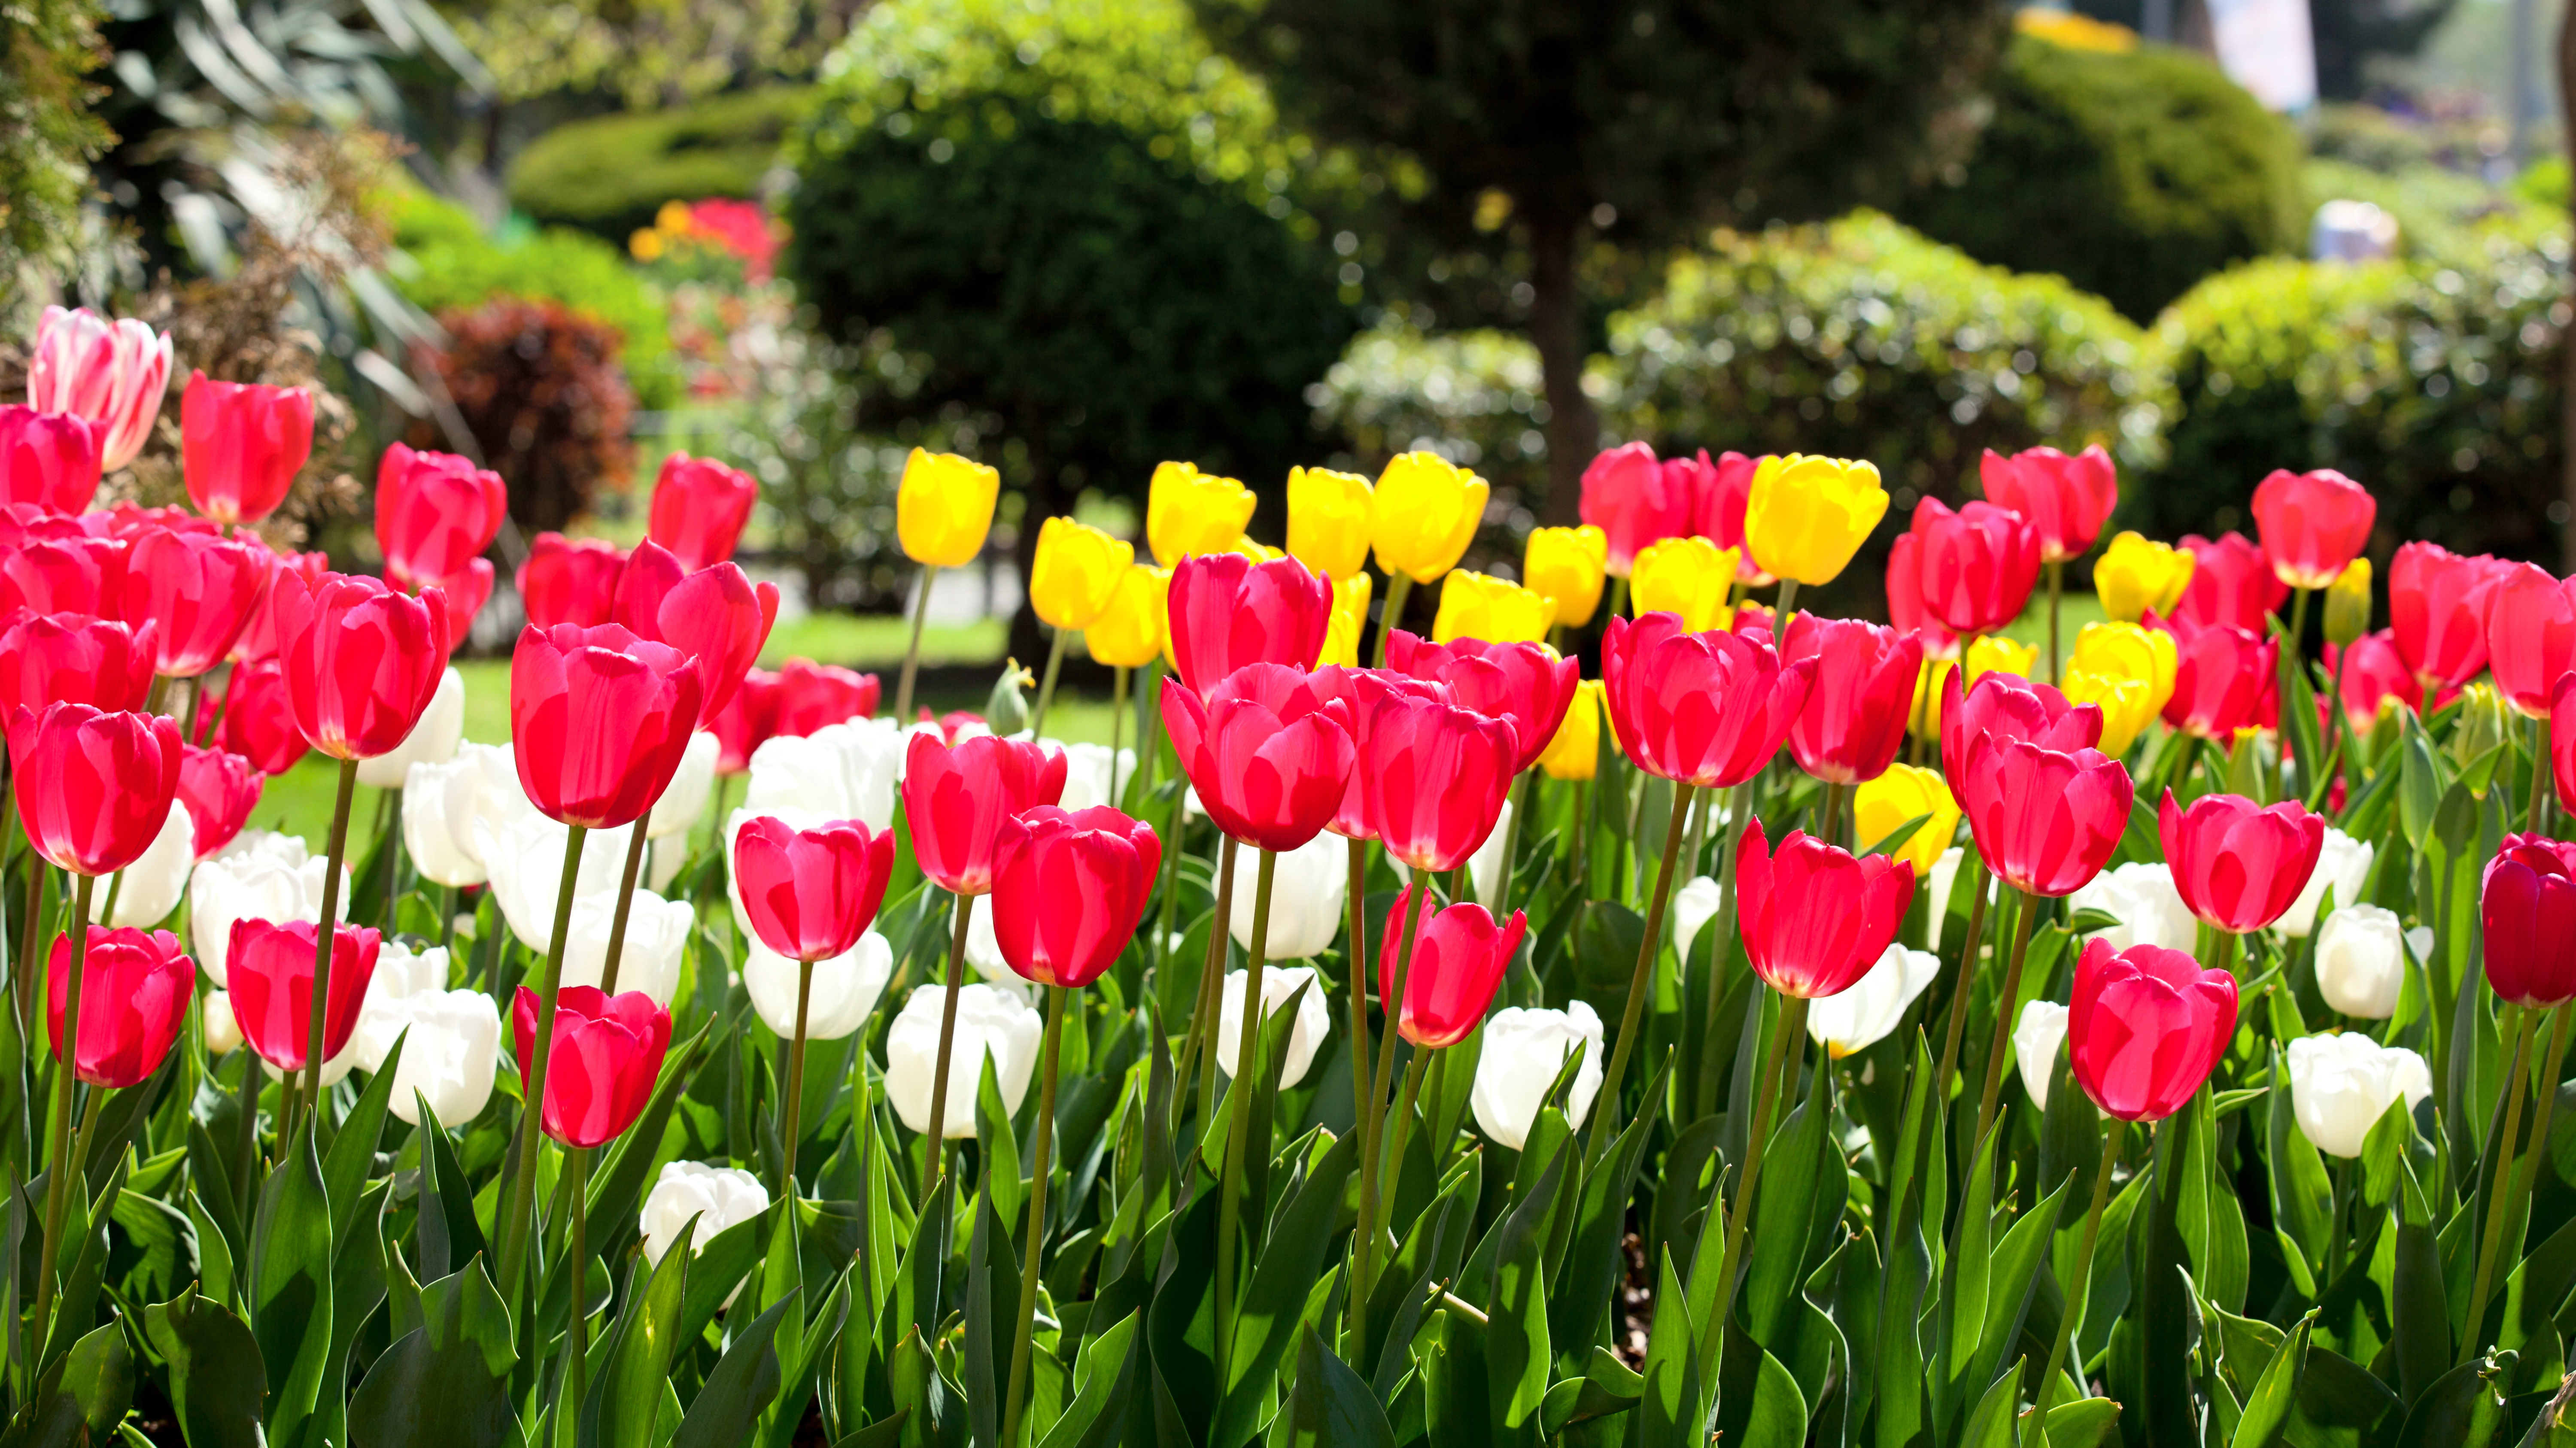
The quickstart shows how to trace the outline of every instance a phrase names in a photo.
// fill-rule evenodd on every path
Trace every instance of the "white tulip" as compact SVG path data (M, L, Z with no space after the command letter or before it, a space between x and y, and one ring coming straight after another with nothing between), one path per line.
M691 847L686 832L651 840L649 845L646 866L646 885L657 893L667 895L673 882L690 855Z
M1290 996L1305 987L1287 1043L1279 1089L1293 1088L1303 1080L1331 1026L1323 983L1311 967L1265 967L1262 984L1262 1027L1285 1008ZM1212 1045L1219 1068L1231 1079L1234 1075L1244 1022L1245 971L1232 971L1224 979L1218 1033Z
M1064 743L1050 739L1042 742L1063 752L1067 762L1067 776L1059 806L1068 811L1099 805L1115 806L1135 769L1135 751L1129 747L1117 750L1114 772L1109 747L1092 743Z
M1508 882L1501 879L1503 853L1514 815L1514 804L1508 797L1503 804L1493 828L1482 845L1473 853L1468 863L1469 880L1473 899L1499 914L1502 893Z
M2402 1098L2410 1111L2431 1094L2432 1082L2426 1063L2411 1049L2380 1046L2362 1034L2330 1032L2291 1040L2286 1050L2295 1118L2303 1134L2321 1152L2344 1159L2360 1156L2369 1132L2390 1106Z
M1577 999L1564 1010L1505 1008L1488 1017L1469 1103L1481 1133L1501 1146L1520 1151L1568 1055L1578 1050L1584 1053L1565 1106L1570 1127L1581 1127L1603 1081L1604 1025L1592 1007Z
M443 762L414 762L406 773L401 807L405 850L422 877L450 888L483 884L488 877L470 837L474 798L479 791L482 766L472 757L459 757Z
M407 788L409 766L417 762L442 763L454 757L462 740L464 713L464 682L458 669L447 667L433 696L414 728L392 752L358 761L357 782L376 789Z
M2320 993L2331 1008L2345 1015L2365 1019L2387 1019L2395 1014L2405 975L2404 936L2399 917L2393 911L2373 905L2358 903L2340 906L2326 918L2316 937L2315 974Z
M756 1176L744 1169L711 1167L691 1160L666 1163L644 1203L639 1222L646 1259L657 1266L692 1220L697 1221L691 1240L693 1258L703 1252L709 1241L726 1229L759 1216L771 1204L768 1192Z
M1930 952L1909 949L1893 942L1858 982L1838 994L1809 1002L1807 1031L1835 1059L1842 1059L1874 1045L1893 1031L1907 1008L1928 988L1940 971L1940 957Z
M2327 890L2331 886L2338 907L2360 902L2375 855L2375 846L2330 827L2324 833L2320 857L2305 886L2276 924L2285 935L2305 938L2316 926L2317 913Z
M2088 939L2108 940L2116 951L2143 944L2188 951L2194 947L2198 922L2183 903L2166 864L2158 862L2132 862L2100 874L2068 896L2071 909L2093 909L2112 916L2117 924L2089 934Z
M380 946L377 966L368 983L350 1048L356 1053L355 1066L371 1073L381 1069L382 1062L410 1018L405 1003L414 997L446 990L450 953L443 947L432 947L416 954L398 940L385 939Z
M617 985L618 992L641 991L666 1008L676 995L683 955L696 916L688 902L669 900L639 886L631 898ZM601 986L617 900L614 888L594 893L577 893L570 920L560 984ZM585 856L584 875L590 869Z
M1719 883L1709 876L1697 876L1686 882L1673 893L1670 906L1673 921L1677 957L1687 964L1696 935L1718 913L1721 893Z
M116 876L114 885L102 884L92 891L90 922L118 928L148 928L161 922L175 907L195 865L192 820L183 804L174 799L163 825L143 854ZM108 899L112 889L115 896L114 920L108 919Z
M965 953L966 965L982 980L997 988L1007 989L1024 1000L1034 1000L1035 984L1022 977L1012 968L998 945L990 895L971 897L969 925Z
M218 989L207 993L202 1002L203 1032L207 1053L218 1056L229 1054L243 1044L244 1038L230 1003L228 991Z
M216 986L227 984L226 965L232 926L237 919L254 919L274 922L319 921L326 859L310 855L302 839L266 831L245 831L226 849L196 866L191 876L189 930L194 958ZM344 863L341 902L351 899L352 889Z
M1011 994L978 983L956 987L956 1012L942 1137L949 1139L972 1138L976 1131L976 1102L985 1058L991 1055L1004 1110L1016 1113L1036 1067L1043 1022L1038 1012ZM903 1123L916 1133L927 1132L946 988L927 984L913 991L887 1031L885 1079L888 1098Z
M795 809L823 819L854 819L877 831L891 826L907 737L888 719L865 719L833 724L804 737L777 736L760 744L749 759L744 808L749 815L780 815Z
M1928 928L1937 943L1938 935L1947 916L1950 898L1964 861L1964 847L1954 845L1944 850L1932 868L1928 883Z
M390 1111L408 1124L419 1125L417 1097L425 1097L441 1124L456 1128L479 1117L492 1094L499 1060L501 1027L497 1004L491 996L475 990L428 990L401 997L387 1014L400 1019L395 1034L404 1042L391 1087Z
M2043 999L2026 1003L2012 1032L2017 1068L2025 1090L2036 1109L2045 1112L2054 1075L2055 1064L2066 1035L2069 1008Z
M807 1002L806 1037L809 1041L840 1040L863 1027L876 1007L892 973L893 959L889 941L871 928L848 953L815 963ZM742 966L741 977L759 1017L782 1041L793 1036L801 965L770 950L754 937Z
M1304 846L1276 858L1264 958L1270 962L1311 958L1331 946L1346 918L1350 841L1326 831ZM1229 931L1237 945L1250 950L1256 891L1244 888L1240 876L1230 906Z
M2419 964L2429 964L2432 960L2435 944L2435 934L2431 927L2421 925L2405 930L2403 938L2407 949L2414 960Z
M533 950L548 950L569 835L567 827L534 812L512 817L478 811L471 826L476 852L488 871L494 901L512 932ZM610 911L621 882L631 826L587 832L575 883L576 905L601 896ZM606 930L604 915L599 928L603 950Z
M720 743L712 732L701 730L694 732L674 776L652 808L647 821L647 837L657 839L683 832L694 826L703 815L711 799Z

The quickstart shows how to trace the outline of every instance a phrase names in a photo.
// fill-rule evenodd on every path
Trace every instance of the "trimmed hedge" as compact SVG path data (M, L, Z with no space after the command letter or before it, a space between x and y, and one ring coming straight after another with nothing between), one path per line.
M541 221L586 230L622 246L633 231L651 225L659 208L668 201L722 197L749 199L761 196L764 179L778 162L782 138L811 105L815 92L805 87L775 87L644 113L618 114L570 123L546 132L519 154L508 171L508 194L514 207Z

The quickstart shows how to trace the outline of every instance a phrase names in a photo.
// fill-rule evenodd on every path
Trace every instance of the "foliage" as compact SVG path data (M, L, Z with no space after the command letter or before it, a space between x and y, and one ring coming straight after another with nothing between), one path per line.
M2400 255L2437 257L2476 247L2476 232L2499 224L2533 234L2562 223L2564 207L2553 208L2510 191L2502 192L2468 175L2431 163L2410 164L2390 172L2333 159L2310 159L2301 170L2309 213L2329 199L2363 200L2378 205L2398 222Z
M846 34L858 0L466 0L456 26L467 45L491 68L502 96L517 101L565 91L605 93L636 111L683 106L741 86L807 79Z
M625 486L634 462L627 436L634 399L617 358L623 342L617 329L551 302L502 297L439 318L450 339L428 357L487 461L508 482L510 515L523 531L560 529L589 510L601 486ZM438 446L438 435L416 424L414 444Z
M781 139L813 100L805 88L772 87L641 113L619 114L572 122L546 132L513 159L507 181L513 206L543 222L580 228L622 245L635 230L650 227L664 203L713 197L750 198L760 196L777 161Z
M2200 278L2236 260L2299 248L2304 236L2295 134L2204 58L2158 45L2123 53L2068 48L2024 35L2016 39L1992 80L1994 110L1970 160L1914 193L1898 210L1904 220L1986 262L2029 272L2057 273L2144 323Z
M68 259L88 181L88 165L113 138L89 108L98 89L86 77L105 57L96 32L103 10L96 0L10 0L0 15L0 133L0 324L12 323L24 309L38 266L56 270Z
M1350 467L1372 474L1396 453L1430 449L1475 470L1499 488L1534 496L1543 482L1545 407L1538 354L1523 336L1490 330L1448 332L1427 336L1391 318L1353 340L1343 356L1311 391L1318 430L1351 443Z

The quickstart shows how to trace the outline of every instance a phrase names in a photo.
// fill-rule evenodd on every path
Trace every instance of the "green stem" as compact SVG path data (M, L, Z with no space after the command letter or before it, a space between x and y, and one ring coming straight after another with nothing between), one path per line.
M2550 1150L2549 1141L2557 1089L2569 1044L2570 1008L2563 1002L2551 1011L2553 1023L2540 1082L2530 1149L2522 1154L2513 1190L2504 1202L2528 1202L2533 1192L2539 1159ZM2483 1334L2486 1279L2481 1278L2472 1294L2462 1361L2473 1357ZM2512 1158L2511 1139L2507 1136L2506 1161ZM2518 1103L2522 1082L2513 1082ZM2500 1219L2511 1214L2499 1208L2494 1215Z
M28 882L16 983L22 1040L39 1040L35 983L41 971L37 963L40 957L42 904L49 866L44 858L31 847L27 852Z
M1389 1235L1386 1214L1392 1210L1394 1187L1400 1185L1403 1159L1420 1095L1421 1086L1430 1069L1433 1057L1444 1053L1432 1049L1417 1047L1408 1062L1400 1093L1391 1118L1392 1137L1388 1141L1387 1159L1383 1166L1386 1184L1379 1206L1379 1218L1371 1235L1374 1240Z
M385 886L380 929L387 938L394 933L401 885L404 845L400 825L403 791L400 785L382 795L383 806L380 812L390 817L392 828L388 831L380 825L378 833L385 843Z
M2474 1274L2459 1362L2467 1363L2475 1354L2505 1221L2511 1214L2507 1189L2519 1137L2526 1074L2529 1070L2528 1049L2536 1014L2530 1007L2517 1007L2514 1047L2505 1085L2507 1100L2505 1120L2497 1144L2492 1184ZM2535 1146L2535 1150L2547 1150L2545 1141Z
M517 1160L508 1210L501 1222L501 1289L505 1301L515 1301L526 1254L542 1128L542 1101L554 1034L558 991L583 843L588 832L582 825L569 827L549 948L540 985L535 1037L529 1057L528 1077L524 1085Z
M900 674L893 718L900 728L910 722L921 645L928 607L938 566L924 564L920 577L909 642Z
M1220 851L1219 886L1210 923L1210 934L1195 995L1192 1017L1184 1044L1178 1081L1186 1083L1194 1066L1200 1070L1199 1115L1203 1133L1214 1123L1216 1065L1209 1041L1218 1025L1224 963L1230 939L1231 898L1239 843L1230 836L1225 838ZM1185 1089L1175 1093L1175 1109L1187 1094Z
M1395 1052L1416 930L1430 893L1426 880L1416 882L1409 897L1398 897L1404 910L1390 990L1382 994L1381 1009L1386 1017L1369 1093L1359 1106L1358 1120L1374 1122L1368 1129L1363 1162L1353 1283L1373 1284L1376 1250L1380 1234L1376 1228L1382 1143L1384 1139L1383 1092L1393 1081ZM1354 1290L1364 1305L1367 1293L1356 1285Z
M101 912L102 919L98 923L113 929L116 908L126 870L120 869L109 876L109 886Z
M1935 1113L1946 1114L1948 1086L1958 1060L1965 1017L1973 987L1973 975L1981 942L1980 938L1985 915L1989 876L1980 858L1963 862L1962 870L1970 872L1971 908L1945 1028L1945 1045L1933 1082L1930 1097Z
M2066 1286L2066 1302L2033 1405L2024 1415L2045 1414L2072 1337L2089 1299L2089 1279L2110 1182L2125 1135L2126 1121L2114 1116L2108 1130L2075 1263L2072 1282ZM2079 1372L2078 1396L2090 1396L2083 1392Z
M1997 1013L1981 1096L1977 1132L1971 1141L1982 1143L1995 1118L2003 1063L2008 1056L2014 1009L2033 926L2039 911L2038 897L2020 891L2013 948L1997 1002Z
M1620 1129L1620 1092L1629 1059L1633 1053L1644 1006L1651 987L1652 966L1660 945L1660 935L1690 803L1697 790L1693 785L1675 781L1673 804L1657 877L1619 1031L1598 1096L1587 1156L1596 1161Z
M1390 635L1398 626L1413 583L1410 576L1400 571L1390 573L1389 585L1374 646L1373 667L1384 668Z
M320 1111L321 1076L327 1047L327 1006L341 882L358 762L354 757L340 760L333 819L328 836L322 898L317 930L316 961L311 995L304 1098L311 1111Z
M1723 1241L1717 1302L1703 1350L1702 1382L1714 1382L1721 1371L1725 1331L1740 1276L1741 1252L1784 1076L1794 1074L1809 1005L1801 997L1785 997L1778 1022L1760 1067L1754 1114L1744 1147L1745 1158L1727 1215Z
M947 963L940 1038L935 1063L931 1105L924 1136L927 1159L923 1173L922 1206L926 1208L945 1170L945 1132L948 1085L961 975L973 903L972 897L956 894L952 941Z
M780 1105L782 1157L778 1201L793 1202L797 1195L796 1165L799 1136L809 1003L814 962L799 960L799 984L794 1030L790 1042L785 1088Z
M648 805L647 813L630 824L630 840L612 920L611 931L603 963L600 989L607 995L616 995L631 906L648 844L646 828L651 813Z
M1044 724L1059 676L1069 630L1059 627L1051 627L1052 638L1048 658L1030 725L1031 739L1042 737Z
M1109 803L1124 808L1124 787L1119 768L1119 755L1128 703L1130 669L1118 666L1113 672L1113 703L1111 721Z
M2277 696L2282 710L2286 711L2291 694L2289 683L2293 671L2302 665L2304 624L2309 604L2311 589L2294 586L2292 618L2277 661ZM2285 717L2280 731L2283 745L2278 763L2280 774L2279 796L2283 798L2298 798L2290 787L2290 757L2286 744L2291 734Z
M1364 1105L1373 1102L1369 1057L1370 1042L1366 998L1368 976L1365 931L1366 841L1351 839L1347 841L1349 879L1345 895L1348 914L1348 999L1349 1027L1348 1048L1352 1069L1353 1100L1356 1114L1354 1126L1363 1160L1369 1159L1374 1147L1374 1123ZM1355 1258L1349 1304L1351 1326L1355 1335L1362 1330L1368 1287L1359 1278Z
M1176 917L1180 867L1184 851L1187 801L1190 787L1185 774L1175 781L1170 823L1164 840L1160 919L1151 944L1158 971L1169 969L1172 963L1171 938ZM1176 1079L1182 1088L1175 1094L1175 1101L1186 1095L1187 1076L1185 1071Z
M556 1407L556 1442L579 1444L578 1426L585 1394L587 1314L586 1178L590 1151L567 1147L569 1230L569 1254L567 1260L570 1282L565 1363L559 1381L560 1394Z
M1703 1051L1712 1054L1723 1002L1720 985L1736 939L1738 903L1735 884L1735 860L1751 815L1745 807L1749 786L1740 784L1717 791L1711 798L1710 809L1723 805L1726 817L1720 840L1715 875L1721 892L1712 951L1712 972L1706 993L1707 1005L1704 1020ZM1715 1111L1718 1084L1713 1078L1701 1082L1705 1089L1702 1104L1704 1111ZM1686 971L1690 963L1685 959L1680 966Z
M1501 858L1496 876L1495 899L1477 901L1500 918L1503 903L1509 899L1516 861L1517 843L1525 817L1531 807L1535 772L1530 770L1520 776L1513 787L1511 817L1504 827Z
M1277 853L1266 849L1259 851L1252 927L1244 985L1243 1007L1229 1099L1227 1144L1221 1163L1216 1290L1218 1369L1225 1371L1235 1297L1235 1244L1240 1231L1239 1187L1248 1140L1252 1080L1261 1074L1259 1044L1264 1013L1262 987L1269 918Z
M47 1188L34 1322L38 1352L48 1334L48 1316L54 1289L54 1275L70 1181L80 1174L79 1139L73 1124L81 1009L85 971L87 909L94 882L93 876L77 875L74 924L81 932L81 949L73 952L67 971L60 1049L56 1049L55 1094L48 1136L54 1150ZM88 1105L93 1119L104 1092L94 1088Z
M1588 846L1591 833L1588 809L1592 781L1589 777L1573 780L1573 804L1570 822L1574 849L1571 878L1582 885L1588 896L1589 892L1588 871Z
M1782 578L1779 583L1773 629L1774 649L1785 649L1790 622L1795 612L1795 601L1799 588L1799 581L1794 578Z
M1046 1214L1057 1089L1060 1031L1066 988L1044 987L1048 998L1041 1068L1041 1097L1034 1127L1033 1162L1034 1174L1029 1202L1019 1299L1001 1442L1006 1445L1017 1443L1030 1361Z
M2551 726L2548 716L2532 718L2531 725L2533 740L2533 773L2525 826L2527 832L2536 833L2544 832L2543 811L2549 800L2552 770L2548 733Z
M240 1150L233 1155L233 1170L240 1174L233 1179L233 1204L241 1213L242 1221L249 1222L252 1197L251 1183L260 1175L255 1169L259 1151L259 1053L246 1041L233 1048L233 1054L242 1058Z

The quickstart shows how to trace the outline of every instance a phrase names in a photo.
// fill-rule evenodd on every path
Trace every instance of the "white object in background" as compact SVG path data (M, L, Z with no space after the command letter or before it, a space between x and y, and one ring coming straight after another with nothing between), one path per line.
M2317 261L2362 262L2390 259L2396 255L2401 230L2396 219L2377 205L2364 201L2339 199L2323 202L2313 217L2310 236L2311 259Z

